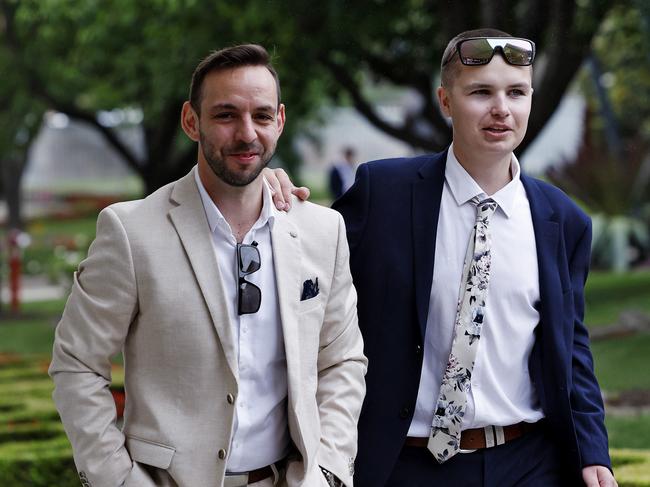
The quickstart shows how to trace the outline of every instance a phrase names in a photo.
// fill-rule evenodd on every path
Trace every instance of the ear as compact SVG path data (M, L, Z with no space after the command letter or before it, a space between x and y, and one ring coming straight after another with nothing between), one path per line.
M278 129L278 136L282 133L285 122L285 105L281 103L278 109L277 119Z
M188 137L193 141L198 142L200 133L199 130L199 117L194 110L191 105L187 100L183 105L182 109L181 118L181 124L182 128Z
M451 112L449 96L448 90L440 85L437 90L437 95L440 108L443 114L447 117L451 117Z

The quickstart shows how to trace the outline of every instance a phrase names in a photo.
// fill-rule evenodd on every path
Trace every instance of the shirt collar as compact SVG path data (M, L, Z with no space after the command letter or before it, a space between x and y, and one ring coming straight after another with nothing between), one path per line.
M195 179L206 215L211 232L214 233L217 228L232 234L232 230L226 219L225 219L217 206L207 192L199 176L197 167L195 165L194 172ZM272 202L272 198L270 188L264 180L263 189L263 205L258 219L253 226L254 230L262 227L268 223L272 231L277 211Z
M465 204L475 197L479 197L479 199L486 199L488 196L478 184L464 168L457 159L453 151L453 142L449 149L447 155L447 161L445 171L445 179L452 195L459 206ZM512 177L511 181L498 191L489 197L491 198L496 201L505 216L509 218L514 209L515 199L517 189L520 184L520 165L518 160L514 154L511 155L511 171Z

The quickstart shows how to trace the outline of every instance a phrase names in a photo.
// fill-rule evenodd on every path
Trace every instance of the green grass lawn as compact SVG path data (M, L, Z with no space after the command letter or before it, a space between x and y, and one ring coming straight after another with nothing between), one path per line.
M650 315L650 270L645 270L620 274L598 271L591 272L588 279L585 292L586 307L585 322L588 326L597 326L615 323L618 319L620 312L627 309L638 309Z
M632 389L650 389L650 334L637 335L593 342L591 347L594 358L596 374L603 389L609 392L615 392Z

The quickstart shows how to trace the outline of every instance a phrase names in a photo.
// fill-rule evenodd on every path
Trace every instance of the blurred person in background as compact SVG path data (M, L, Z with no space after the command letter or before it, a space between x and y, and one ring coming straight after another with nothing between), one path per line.
M337 199L351 187L354 182L356 158L356 151L350 146L344 148L343 153L344 158L342 161L334 163L330 169L329 174L329 187L330 193L333 199Z

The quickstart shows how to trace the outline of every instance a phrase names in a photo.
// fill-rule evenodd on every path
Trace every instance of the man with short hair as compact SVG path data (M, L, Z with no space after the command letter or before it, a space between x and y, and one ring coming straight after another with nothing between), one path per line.
M601 395L594 373L587 332L583 324L584 288L590 260L591 220L561 190L522 174L514 151L524 137L531 108L534 43L493 29L463 32L451 41L443 54L441 86L437 93L442 112L452 120L453 142L447 151L438 154L370 162L359 167L353 187L333 206L344 215L351 252L351 269L359 297L359 321L369 362L366 397L359 422L359 444L355 480L358 487L462 486L491 487L614 486Z
M337 199L351 187L354 181L355 167L356 161L355 150L350 146L346 146L343 151L343 159L339 162L334 163L330 169L328 178L330 195L331 195L333 199Z
M181 125L190 139L198 143L198 165L187 175L142 200L120 203L104 209L98 218L97 237L75 276L74 285L56 334L50 373L56 384L54 398L73 448L75 462L84 485L96 487L201 486L351 486L357 439L356 425L364 393L366 361L356 316L356 296L348 266L348 250L342 218L335 211L299 202L290 215L276 210L260 173L272 157L285 120L278 78L262 46L242 45L214 52L199 64L193 76L189 100L182 108ZM111 382L111 357L123 350L126 397L123 430L117 429L115 406L108 388Z

